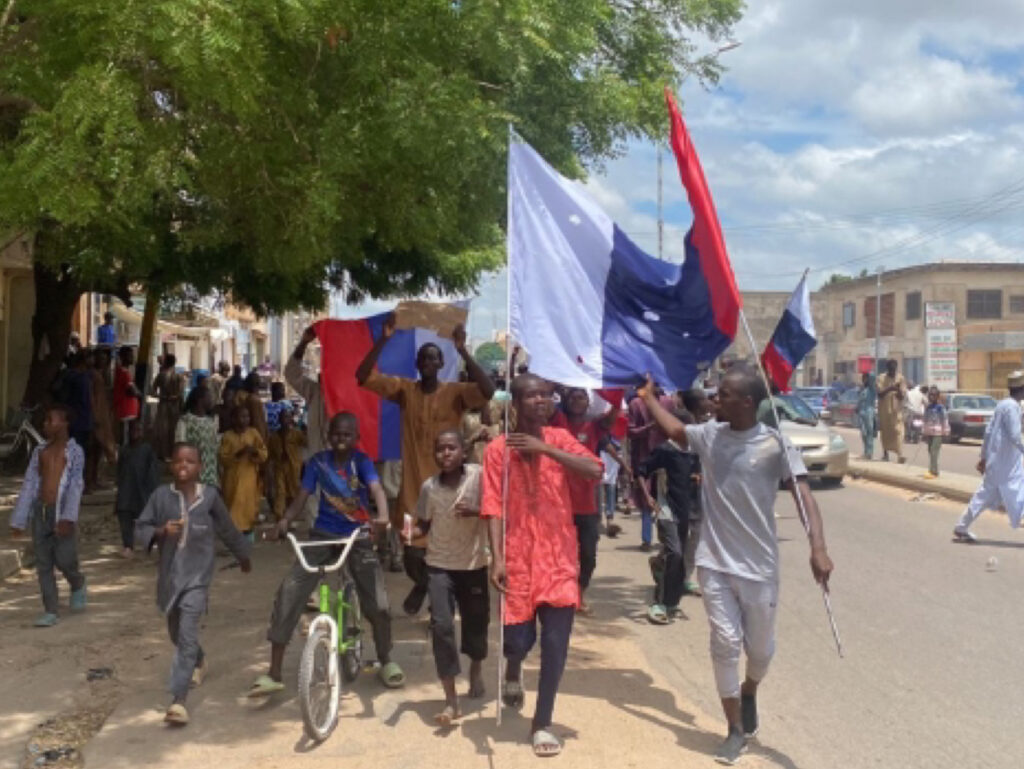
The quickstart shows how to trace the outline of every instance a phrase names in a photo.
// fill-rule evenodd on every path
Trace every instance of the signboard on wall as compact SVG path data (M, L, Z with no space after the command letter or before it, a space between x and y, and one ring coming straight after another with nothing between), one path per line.
M952 302L926 302L925 307L925 329L956 329L955 304Z
M926 332L926 374L925 383L937 386L940 390L947 391L958 389L958 361L957 334L955 328L928 328Z

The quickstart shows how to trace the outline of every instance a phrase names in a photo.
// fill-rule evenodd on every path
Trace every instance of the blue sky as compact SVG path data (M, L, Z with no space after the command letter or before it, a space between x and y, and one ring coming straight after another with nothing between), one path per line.
M1024 0L858 0L777 0L751 3L732 36L743 45L722 55L726 71L717 87L705 89L691 78L680 91L683 109L720 215L740 288L791 290L806 267L814 287L834 272L852 273L936 260L1016 261L1024 257ZM593 196L639 245L656 254L656 149L649 143L636 142L586 182ZM670 158L665 158L666 259L681 260L683 238L691 216ZM479 339L504 326L505 281L499 276L485 280L471 314L471 335Z

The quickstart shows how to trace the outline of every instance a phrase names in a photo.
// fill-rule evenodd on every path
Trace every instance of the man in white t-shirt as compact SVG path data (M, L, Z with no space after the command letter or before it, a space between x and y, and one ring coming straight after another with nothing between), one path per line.
M724 377L718 390L718 421L686 426L660 406L650 381L639 393L658 426L679 445L700 455L704 517L696 558L704 603L711 630L711 651L716 683L730 731L714 756L719 763L734 764L745 750L748 739L756 734L758 723L756 699L757 686L766 674L775 646L775 620L779 586L779 555L773 506L780 481L803 502L810 528L811 568L816 581L826 585L833 566L826 547L820 513L806 481L806 470L799 454L779 432L756 421L757 405L768 393L759 379L746 369L733 369ZM745 648L747 656L746 677L741 686L739 675L740 655Z

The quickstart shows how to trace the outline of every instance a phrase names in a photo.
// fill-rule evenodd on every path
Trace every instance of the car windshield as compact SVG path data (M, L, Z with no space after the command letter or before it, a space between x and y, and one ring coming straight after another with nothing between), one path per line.
M823 399L827 391L823 388L802 388L794 391L797 396L809 400L819 400Z
M814 412L810 407L802 398L797 395L787 394L774 395L777 410L780 412L783 419L788 419L792 421L799 421L808 422L813 424L817 422L817 417Z
M967 409L994 410L997 404L995 399L989 396L981 396L966 395L962 396L953 396L951 407L957 409Z

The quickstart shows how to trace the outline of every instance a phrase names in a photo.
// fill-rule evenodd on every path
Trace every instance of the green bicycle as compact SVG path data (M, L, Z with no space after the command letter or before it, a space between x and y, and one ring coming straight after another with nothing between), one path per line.
M346 538L300 543L291 532L287 535L299 562L307 572L319 574L319 613L310 625L300 662L298 680L299 702L306 734L314 741L321 742L327 739L337 726L342 682L349 683L355 680L362 668L362 616L356 587L344 566L355 542L369 534L365 528ZM306 549L342 546L342 552L334 563L311 567L303 554ZM335 594L325 579L326 574L341 571L342 586Z

